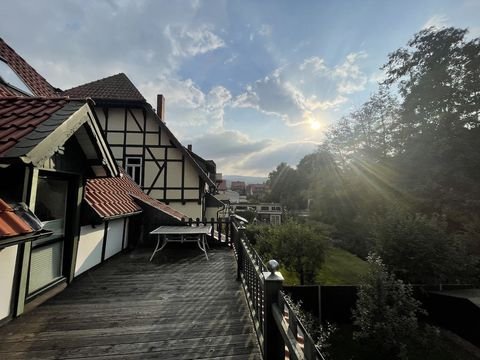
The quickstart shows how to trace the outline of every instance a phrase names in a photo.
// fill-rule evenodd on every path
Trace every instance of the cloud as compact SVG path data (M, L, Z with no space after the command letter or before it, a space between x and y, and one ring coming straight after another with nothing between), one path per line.
M288 126L298 126L310 122L310 118L323 111L333 110L348 101L348 95L364 90L368 82L368 78L360 68L359 62L368 56L365 52L349 53L342 62L336 66L330 67L326 64L325 60L317 56L304 59L299 65L293 64L287 64L276 69L268 75L248 85L244 92L235 97L232 103L232 107L243 108L251 108L268 115L274 115L283 121ZM318 82L321 81L325 89L334 89L320 94L318 90Z
M307 154L313 152L317 148L318 143L307 141L297 141L299 142L279 143L273 143L269 146L242 159L239 163L232 165L232 173L236 173L262 176L267 174L275 168L280 162L285 162L292 166L296 166L301 159Z
M207 92L202 91L198 85L194 83L192 79L181 80L171 77L160 77L154 81L150 81L139 85L138 87L149 103L156 104L156 95L162 92L165 96L166 102L165 118L177 135L183 137L188 136L191 132L208 131L216 131L223 130L225 109L231 102L232 96L229 90L222 86L215 86Z
M265 37L267 36L271 36L272 32L272 26L267 24L262 24L259 30L258 29L258 34Z
M328 69L325 63L324 59L323 59L319 57L315 56L304 60L304 62L299 66L299 70L304 71L310 68L311 68L311 72L315 74L323 73L327 72Z
M447 16L442 14L436 14L432 16L431 16L422 27L422 29L426 29L432 27L439 29L444 27L448 25L449 20Z
M172 25L168 24L165 28L164 34L170 42L172 46L172 55L177 56L194 56L206 53L225 46L225 41L217 35L213 33L213 26L204 24L196 28L190 28L185 25Z

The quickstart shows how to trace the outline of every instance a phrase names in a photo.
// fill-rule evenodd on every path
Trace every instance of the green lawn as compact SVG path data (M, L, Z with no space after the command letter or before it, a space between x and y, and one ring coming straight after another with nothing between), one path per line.
M359 284L362 277L368 270L368 263L349 252L339 248L331 247L327 252L324 264L322 266L316 277L316 283L324 285L355 285Z
M327 250L325 261L319 270L316 276L316 283L323 285L355 285L359 284L361 278L368 270L368 264L356 256L342 249L332 247ZM285 284L290 285L297 285L300 283L296 274L290 272L285 269L281 269L282 274L285 278Z

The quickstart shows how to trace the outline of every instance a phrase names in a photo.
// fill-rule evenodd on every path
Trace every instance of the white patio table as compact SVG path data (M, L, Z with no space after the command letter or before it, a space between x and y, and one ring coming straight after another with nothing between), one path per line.
M162 250L168 242L178 242L182 243L187 242L196 242L198 246L204 253L208 261L206 235L211 233L211 226L161 226L149 233L152 235L157 235L157 244L150 258L151 262L156 253Z

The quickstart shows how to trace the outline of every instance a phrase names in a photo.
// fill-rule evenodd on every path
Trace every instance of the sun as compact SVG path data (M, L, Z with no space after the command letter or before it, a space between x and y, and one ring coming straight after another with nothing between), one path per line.
M315 120L311 120L310 122L310 126L312 130L316 130L320 129L321 125L320 122Z

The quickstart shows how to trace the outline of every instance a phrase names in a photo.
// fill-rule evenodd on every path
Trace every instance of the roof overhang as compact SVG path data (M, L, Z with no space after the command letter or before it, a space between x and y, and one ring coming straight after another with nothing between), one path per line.
M89 135L93 136L92 141L97 150L99 156L101 157L102 165L106 167L111 176L118 176L119 172L118 167L110 150L105 141L99 124L90 106L87 102L71 115L36 146L25 155L19 157L24 163L36 166L40 166L64 145L66 141L76 133L83 125L87 125L91 131Z

